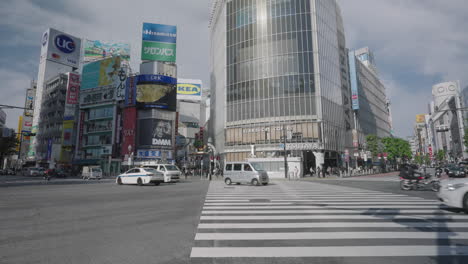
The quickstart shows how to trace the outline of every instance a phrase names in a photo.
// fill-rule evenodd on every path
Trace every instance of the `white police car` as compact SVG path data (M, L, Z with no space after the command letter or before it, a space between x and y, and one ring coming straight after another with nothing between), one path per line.
M116 183L120 185L125 184L138 184L136 185L153 184L158 185L162 182L164 182L164 174L158 171L153 168L148 168L143 167L139 168L134 168L122 174L118 175L116 179Z

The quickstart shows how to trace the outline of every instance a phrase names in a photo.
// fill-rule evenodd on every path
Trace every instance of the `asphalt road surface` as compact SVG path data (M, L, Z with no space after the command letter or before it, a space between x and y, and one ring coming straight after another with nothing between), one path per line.
M14 184L4 184L0 186L0 264L37 263L114 263L188 263L190 251L209 182L197 180L174 184L162 184L158 186L119 186L109 180L84 182L86 184L79 184L61 179L53 179L50 184L38 183L29 183L23 186L18 182ZM30 181L29 179L17 179L16 181Z
M407 263L460 263L468 264L468 215L448 210L437 201L434 193L429 191L401 192L394 177L359 177L347 179L320 179L301 181L274 181L268 186L235 185L227 186L221 181L202 181L196 178L181 183L156 186L118 186L112 180L86 181L75 179L53 179L49 184L37 179L16 178L0 179L0 263L221 263Z

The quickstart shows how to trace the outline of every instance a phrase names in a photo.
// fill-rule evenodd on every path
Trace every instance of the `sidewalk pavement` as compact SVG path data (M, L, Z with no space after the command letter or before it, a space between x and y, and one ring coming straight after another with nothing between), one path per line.
M311 176L300 178L300 180L303 180L311 181L316 180L336 180L353 178L362 177L374 178L375 177L390 177L398 175L400 173L397 171L393 171L395 172L381 173L376 174L356 175L344 177L340 177L339 175L328 175L324 178L318 178L317 176L309 177Z

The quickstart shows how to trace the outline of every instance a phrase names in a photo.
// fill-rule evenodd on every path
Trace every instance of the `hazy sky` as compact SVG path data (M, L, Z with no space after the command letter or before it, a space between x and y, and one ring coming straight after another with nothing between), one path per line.
M135 72L139 70L142 22L146 22L176 25L178 30L177 43L178 78L201 79L206 87L209 83L209 33L208 24L212 0L141 0L135 1L111 0L43 0L0 0L0 33L2 37L0 44L0 104L23 105L25 92L31 79L37 79L41 37L43 33L49 26L78 37L110 41L122 41L131 43L131 64ZM339 0L345 24L347 46L351 49L367 46L373 50L381 77L387 87L387 92L392 102L393 120L397 136L407 136L412 134L412 128L416 114L427 112L427 104L431 97L431 88L433 84L444 81L460 80L463 87L468 86L468 35L465 30L468 26L468 3L464 0ZM5 110L7 114L7 125L12 128L16 128L20 110Z

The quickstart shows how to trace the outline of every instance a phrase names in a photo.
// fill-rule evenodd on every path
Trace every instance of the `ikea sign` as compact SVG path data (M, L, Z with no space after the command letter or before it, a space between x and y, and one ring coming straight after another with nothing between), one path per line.
M197 84L182 83L184 84L179 83L177 86L177 94L186 95L202 96L201 95L201 85Z

